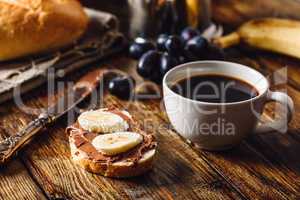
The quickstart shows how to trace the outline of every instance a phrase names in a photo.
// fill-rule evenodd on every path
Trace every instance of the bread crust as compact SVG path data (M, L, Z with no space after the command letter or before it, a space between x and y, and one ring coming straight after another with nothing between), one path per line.
M153 149L148 151L144 153L143 157L136 163L122 161L110 164L111 165L105 164L107 163L95 162L93 161L84 155L84 152L83 152L75 147L71 139L70 142L71 156L74 163L75 163L84 169L92 173L100 174L107 177L122 178L137 176L142 174L152 169L153 165L155 152L157 150Z
M0 0L0 61L12 59L28 55L50 51L70 44L77 40L84 32L86 30L88 22L88 18L79 2L76 0Z

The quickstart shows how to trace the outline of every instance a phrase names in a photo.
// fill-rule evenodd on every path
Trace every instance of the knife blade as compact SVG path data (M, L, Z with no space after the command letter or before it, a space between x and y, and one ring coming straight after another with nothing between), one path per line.
M97 87L100 83L104 76L108 71L107 69L94 69L86 74L75 83L74 86L67 90L62 97L60 97L54 105L49 107L36 118L32 121L24 128L16 134L11 136L0 142L0 165L5 163L9 160L36 135L36 133L40 132L42 129L51 124L74 108L77 105L81 102L93 92ZM70 99L72 100L70 105Z

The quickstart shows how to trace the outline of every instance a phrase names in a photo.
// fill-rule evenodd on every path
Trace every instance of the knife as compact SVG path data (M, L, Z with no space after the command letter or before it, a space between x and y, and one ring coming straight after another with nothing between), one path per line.
M53 123L59 118L70 111L92 93L97 87L100 83L104 76L109 71L106 69L94 69L86 74L75 83L74 86L67 90L67 92L61 97L57 101L55 105L49 107L43 112L35 119L29 123L26 127L16 134L7 138L0 142L0 164L4 164L9 160L23 147L40 131L47 126ZM70 96L73 100L71 105L67 105L70 103Z

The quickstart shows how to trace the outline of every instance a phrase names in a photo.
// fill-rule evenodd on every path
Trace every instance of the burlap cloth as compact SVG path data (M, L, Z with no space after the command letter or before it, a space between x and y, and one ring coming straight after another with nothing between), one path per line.
M53 74L61 76L102 58L117 52L121 50L125 45L126 41L122 34L118 30L118 21L116 17L108 13L97 11L90 9L85 9L90 19L89 27L83 37L75 44L62 50L42 55L28 57L12 61L0 63L0 103L12 98L13 96L14 88L19 87L22 93L26 92L44 83L47 79L47 70L56 70Z

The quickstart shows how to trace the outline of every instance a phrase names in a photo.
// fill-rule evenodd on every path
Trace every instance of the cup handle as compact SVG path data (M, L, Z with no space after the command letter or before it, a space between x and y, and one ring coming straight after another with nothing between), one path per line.
M287 124L291 121L294 111L294 104L292 99L286 94L282 92L276 92L268 91L267 98L267 102L274 101L278 102L287 108L287 118L283 117L280 118L271 122L268 122L261 124L258 125L255 130L255 133L264 133L276 130L283 133L287 131Z

